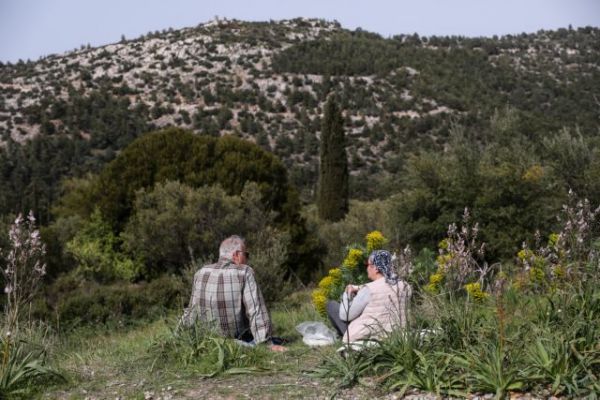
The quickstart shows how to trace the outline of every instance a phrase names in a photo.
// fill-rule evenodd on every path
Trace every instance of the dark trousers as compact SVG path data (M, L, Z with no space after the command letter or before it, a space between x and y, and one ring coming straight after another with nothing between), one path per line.
M252 333L248 330L236 335L236 339L243 341L247 343L252 343L254 340Z
M348 326L347 322L340 319L339 316L340 303L333 300L329 300L326 305L326 309L328 317L332 324L340 335L343 336L346 331Z

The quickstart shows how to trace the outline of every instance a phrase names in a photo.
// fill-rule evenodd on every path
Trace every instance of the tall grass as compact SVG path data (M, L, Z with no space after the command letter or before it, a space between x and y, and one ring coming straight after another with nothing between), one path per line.
M211 377L222 374L242 374L263 371L267 369L268 359L267 355L268 350L263 346L247 347L238 342L224 337L213 329L198 322L190 327L178 327L176 321L171 321L169 331L164 335L157 337L150 350L150 355L154 355L154 360L152 364L152 369L170 364L193 370L203 377Z
M493 393L498 400L507 397L510 392L528 391L542 395L559 395L595 398L600 391L600 321L599 306L600 292L596 289L598 282L590 281L566 286L545 296L522 294L518 295L512 290L481 303L449 296L425 296L415 307L416 318L412 329L393 333L356 359L324 359L321 376L337 376L344 385L358 382L361 377L372 376L387 390L399 391L400 396L412 389L431 392L441 396L465 396L478 393Z

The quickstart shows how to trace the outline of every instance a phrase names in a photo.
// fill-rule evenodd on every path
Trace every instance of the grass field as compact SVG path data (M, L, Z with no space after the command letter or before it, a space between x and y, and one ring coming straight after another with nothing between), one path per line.
M335 347L310 348L303 343L300 335L294 328L299 322L310 320L322 320L315 312L308 299L308 294L304 293L299 296L305 304L299 305L296 300L272 311L272 316L277 335L290 340L286 353L275 353L262 346L254 349L242 348L229 341L222 341L216 338L205 348L193 350L192 346L179 343L180 347L175 349L171 340L177 320L175 316L125 330L95 332L89 328L65 335L53 347L50 357L67 378L67 382L55 383L41 389L36 396L46 399L97 399L120 398L125 399L236 398L289 399L328 398L336 394L338 398L368 398L379 397L384 394L373 386L362 386L347 390L338 390L335 379L318 379L311 374L324 358L334 356ZM223 350L224 365L219 366L219 349ZM171 350L177 354L176 358L167 353Z

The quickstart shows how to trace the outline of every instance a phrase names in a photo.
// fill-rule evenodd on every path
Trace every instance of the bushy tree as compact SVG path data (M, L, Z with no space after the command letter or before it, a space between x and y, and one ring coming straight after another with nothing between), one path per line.
M542 142L542 153L547 160L555 180L561 182L580 196L588 199L594 204L600 204L600 188L597 183L600 179L600 150L597 137L590 137L583 135L580 129L572 129L564 128L556 134L544 138Z
M201 267L202 262L217 261L220 242L226 237L237 234L246 238L248 248L251 253L250 264L255 270L263 294L268 302L280 298L286 293L288 276L287 263L290 241L289 233L273 227L273 213L268 212L262 207L260 191L255 183L248 183L240 196L228 196L220 186L207 186L194 189L178 182L169 181L156 184L152 190L138 190L133 215L122 234L126 251L135 257L143 260L147 268L146 278L151 278L165 272L172 271L180 272L191 265L196 269Z
M504 132L497 126L492 126L488 133L495 141L477 143L474 133L458 125L453 130L448 151L443 154L423 152L410 158L405 169L403 182L404 190L394 197L394 215L398 237L413 244L416 248L427 247L434 248L437 242L442 239L449 225L459 219L466 207L472 211L473 219L480 223L482 241L487 242L489 259L507 258L513 256L523 240L527 240L536 229L547 233L555 222L552 216L559 207L565 190L552 180L548 168L536 154L534 147L512 128ZM503 134L507 140L512 135L510 144L503 143Z
M116 229L122 228L131 214L137 189L150 188L156 183L175 179L192 187L218 184L230 195L241 193L246 182L252 181L258 184L265 206L279 214L279 219L284 221L289 189L285 167L276 157L251 143L231 136L219 138L195 135L189 131L174 128L147 134L134 142L120 153L118 157L101 172L95 190L98 204L103 215Z

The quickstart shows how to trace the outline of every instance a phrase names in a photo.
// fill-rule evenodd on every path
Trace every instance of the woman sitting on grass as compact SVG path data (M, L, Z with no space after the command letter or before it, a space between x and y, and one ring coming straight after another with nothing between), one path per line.
M369 255L367 266L367 275L372 282L360 286L352 285L347 286L342 298L342 303L330 300L327 305L327 314L332 323L343 338L344 342L353 342L359 340L373 338L380 338L397 327L403 328L407 327L407 309L412 293L412 289L408 283L399 279L393 267L391 254L385 250L376 250Z

